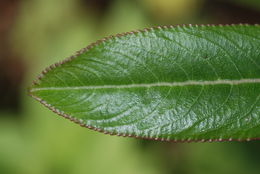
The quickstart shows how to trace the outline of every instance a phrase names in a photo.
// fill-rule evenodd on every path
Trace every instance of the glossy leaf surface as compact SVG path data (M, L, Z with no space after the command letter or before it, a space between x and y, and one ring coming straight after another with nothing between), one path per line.
M159 27L112 36L99 41L83 49L73 56L46 69L30 89L31 95L53 111L82 125L105 133L159 140L186 141L203 141L248 140L260 138L260 25L232 25L230 26L191 26Z

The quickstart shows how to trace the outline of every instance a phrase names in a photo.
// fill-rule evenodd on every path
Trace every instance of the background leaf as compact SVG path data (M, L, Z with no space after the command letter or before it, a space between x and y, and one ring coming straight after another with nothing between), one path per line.
M259 138L260 133L259 122L260 108L259 93L260 58L259 60L260 32L260 26L238 25L230 26L182 26L145 29L144 31L125 33L116 37L112 36L89 46L63 62L45 70L40 78L30 90L32 96L55 112L85 126L105 133L159 140L190 141L200 141L247 140Z

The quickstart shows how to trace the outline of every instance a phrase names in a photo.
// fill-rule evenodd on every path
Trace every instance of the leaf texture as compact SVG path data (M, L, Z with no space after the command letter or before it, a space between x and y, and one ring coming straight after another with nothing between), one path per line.
M71 57L53 65L45 69L29 90L29 94L56 113L84 126L104 133L166 141L216 141L251 140L260 138L260 25L206 25L197 26L186 25L182 26L155 27L108 37L98 41L81 50Z

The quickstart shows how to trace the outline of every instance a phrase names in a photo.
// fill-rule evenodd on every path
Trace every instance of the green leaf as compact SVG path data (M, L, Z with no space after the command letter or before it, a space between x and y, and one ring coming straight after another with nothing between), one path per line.
M213 141L250 140L260 138L260 25L192 26L188 26L175 26L151 28L117 35L100 40L81 50L73 56L46 69L30 89L29 94L56 113L84 126L104 133L158 140L173 141Z

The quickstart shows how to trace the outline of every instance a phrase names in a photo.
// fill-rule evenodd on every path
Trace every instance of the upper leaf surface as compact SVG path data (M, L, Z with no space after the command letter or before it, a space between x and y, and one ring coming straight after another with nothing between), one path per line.
M41 77L30 90L31 95L59 114L69 118L87 127L112 134L124 135L164 140L187 141L238 139L254 139L260 137L260 49L260 26L238 25L230 26L191 26L161 27L110 37L89 46L65 61L44 71Z

